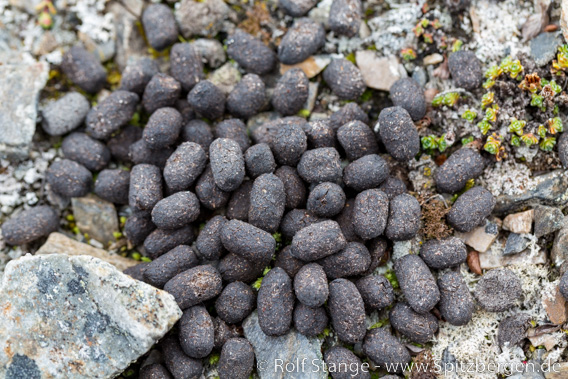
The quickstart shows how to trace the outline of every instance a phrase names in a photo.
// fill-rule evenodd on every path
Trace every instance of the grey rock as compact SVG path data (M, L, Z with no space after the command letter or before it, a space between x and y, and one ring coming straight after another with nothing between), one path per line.
M140 52L147 52L147 47L144 38L140 32L137 24L138 18L133 15L121 4L117 2L113 2L109 7L109 11L113 14L113 19L116 43L115 61L121 71L126 67L130 60L134 60L139 58L145 54Z
M492 212L498 216L502 216L513 213L523 208L532 207L539 205L545 205L561 207L568 203L568 176L562 170L557 170L541 176L539 182L533 188L527 189L524 193L517 195L500 195L496 197L496 204Z
M222 44L216 39L211 39L201 38L196 40L191 44L197 49L201 56L204 63L208 64L211 68L216 68L222 65L226 60L226 55Z
M556 231L562 228L564 220L564 215L560 209L555 207L543 206L537 206L534 210L534 220L535 218L534 235L538 238L547 235Z
M560 32L553 32L549 33L545 32L538 35L538 36L531 40L530 45L530 55L534 60L537 66L544 66L556 57L557 48L563 43L562 36Z
M521 235L516 233L511 233L507 239L507 241L503 253L505 256L519 253L526 249L529 243L529 240Z
M77 92L71 92L46 106L42 113L43 117L42 127L46 133L52 136L58 136L63 135L75 129L81 125L90 109L90 103L84 96Z
M280 359L284 362L292 362L301 361L306 357L306 361L311 363L313 359L321 364L322 359L321 348L321 341L316 338L308 338L299 333L295 329L291 329L287 334L277 337L271 337L264 334L259 325L257 312L255 310L243 323L244 334L248 341L253 345L257 362L262 362L257 371L261 379L291 379L298 378L298 372L279 372L277 365ZM302 379L327 379L327 375L319 366L319 372L312 364L307 364L301 375Z
M564 273L567 265L565 264L568 260L568 225L566 225L558 231L555 237L551 251L551 260L556 266L561 267L561 272Z
M35 131L37 112L37 105L39 93L44 86L48 78L49 65L45 62L27 61L24 56L20 62L4 62L4 58L0 55L0 157L17 160L24 159L28 156L30 144Z
M117 376L133 362L148 351L177 321L182 314L171 295L144 283L132 279L109 264L93 257L56 255L26 256L8 263L1 285L0 298L1 309L11 309L3 317L0 327L0 378L33 378L52 377L83 378L90 377L111 378Z
M81 232L98 241L108 246L115 241L114 233L119 232L119 226L116 209L112 203L101 199L91 194L87 196L79 198L72 198L72 204L73 212L77 226Z
M207 37L215 37L223 26L223 22L229 15L231 11L227 4L222 0L207 0L203 1L187 0L182 0L175 12L175 16L179 26L182 35L187 39L194 37L196 35Z

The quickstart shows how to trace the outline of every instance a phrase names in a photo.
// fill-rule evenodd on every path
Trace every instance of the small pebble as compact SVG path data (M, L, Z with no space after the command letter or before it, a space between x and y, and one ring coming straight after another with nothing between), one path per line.
M329 293L327 278L322 266L316 263L309 263L300 268L300 269L294 277L294 288L297 299L303 304L309 307L316 308L322 306L327 300Z
M465 244L458 237L450 237L443 239L434 239L424 242L420 249L420 256L429 267L433 269L443 269L456 266L466 261L467 257L467 250Z
M178 146L174 153L167 159L163 173L164 180L168 188L172 191L179 191L186 190L193 185L206 167L207 159L206 154L200 145L192 142L184 142Z
M421 87L413 78L401 78L392 84L390 91L390 97L394 105L404 108L409 114L414 121L420 120L425 116L427 107L423 89Z
M145 88L142 99L142 103L145 110L150 114L159 108L168 107L175 107L177 101L181 94L182 88L180 83L172 77L162 73L155 74Z
M363 244L356 242L349 242L344 249L337 253L326 257L319 261L328 277L333 279L358 275L366 271L371 263L371 257L369 251Z
M207 123L201 120L192 120L182 128L181 134L182 140L186 142L193 142L201 146L205 153L208 154L210 145L214 139L211 129Z
M194 306L185 310L179 322L179 334L180 344L185 354L192 358L199 359L204 358L210 354L214 346L214 328L212 319L204 306Z
M341 160L339 154L335 148L320 148L318 149L308 150L302 155L297 168L299 176L307 182L316 184L324 182L337 182L341 180L342 174Z
M87 134L75 132L64 138L61 147L63 154L66 158L77 162L81 164L91 171L99 171L108 165L111 158L110 151L105 144L88 136Z
M311 149L314 149L326 147L336 147L336 134L334 130L331 125L329 118L324 120L317 120L309 122L306 127L304 131L308 139L308 143Z
M195 238L193 227L189 225L176 229L157 229L150 233L144 241L144 247L148 256L152 259L155 259L176 247L183 244L190 244L194 242Z
M90 103L84 96L77 92L70 92L59 99L48 104L42 112L42 126L44 131L51 136L60 136L76 129L83 123L90 109Z
M385 308L392 304L394 300L394 291L390 282L382 275L369 275L360 279L355 282L357 288L361 295L366 306L373 310L380 310Z
M131 171L130 177L129 200L129 204L134 210L150 212L156 204L163 198L162 185L162 178L160 169L155 166L147 164L140 164L134 166Z
M454 53L450 54L448 61L448 69L456 86L469 90L477 89L481 84L483 80L483 75L482 66L480 61L473 52L469 51L461 50Z
M361 192L356 196L353 211L353 224L355 233L364 240L368 240L382 235L387 225L389 210L389 202L387 196L379 190L375 189L371 189Z
M238 255L253 262L266 262L270 260L275 251L275 240L269 233L250 224L237 220L232 220L225 223L221 231L221 240L224 247L230 252Z
M147 85L149 83L153 76L159 73L159 67L157 61L147 57L143 57L129 61L126 67L122 72L119 90L122 90L132 92L142 96Z
M386 194L390 201L399 195L404 194L408 191L405 184L401 179L391 176L389 176L379 187L379 189Z
M210 165L208 165L196 183L195 192L202 206L211 210L215 210L224 206L229 200L231 193L223 191L216 185Z
M304 265L304 262L296 258L292 255L290 246L286 246L277 253L275 264L274 262L274 267L279 267L285 270L288 275L292 278L296 277L295 276Z
M47 236L51 233L57 231L59 227L59 217L52 207L46 206L37 206L21 212L4 222L1 227L4 240L8 245L21 245L32 242L40 238Z
M180 245L163 255L162 255L148 264L143 274L146 282L158 288L162 288L168 281L177 275L194 267L199 264L199 259L192 248L186 245Z
M521 297L523 293L520 279L515 273L508 269L503 268L491 270L485 273L478 282L474 291L474 295L477 301L482 308L490 312L502 312L511 309Z
M304 15L319 2L316 0L279 0L278 5L288 14L293 17L300 17Z
M401 289L405 296L406 300L413 310L419 313L425 313L430 311L437 304L440 299L440 293L435 279L429 269L421 258L416 255L408 254L397 260L394 265L395 273Z
M402 162L406 162L415 157L420 150L420 141L417 130L408 112L402 107L394 106L396 107L384 108L379 115L379 136L389 154L396 160Z
M154 50L161 51L173 44L178 40L178 27L172 10L165 4L150 4L144 11L142 15L142 23L147 41Z
M450 271L443 274L438 277L438 285L440 292L440 300L438 308L443 318L449 323L456 326L466 325L471 320L475 307L473 298L462 276L456 272Z
M338 214L344 207L346 199L345 193L341 187L334 183L322 183L313 188L308 197L307 204L307 210L320 217L325 218L330 218Z
M228 112L232 115L240 118L247 119L257 114L257 112L265 105L266 93L265 84L259 76L255 74L246 74L230 93L227 99L226 107Z
M164 169L167 162L169 158L175 151L173 147L166 147L161 149L153 150L149 148L144 139L140 139L140 140L131 145L129 151L129 155L130 159L135 165L142 164L148 164L156 166L161 169Z
M94 138L104 140L108 139L117 131L131 120L136 110L139 99L138 95L134 93L120 90L116 90L89 111L86 118L86 132Z
M329 285L329 297L328 306L331 318L332 325L338 339L343 342L353 344L362 342L365 337L366 331L366 318L364 304L363 300L355 285L351 282L345 279L335 279Z
M318 51L325 43L325 31L323 25L309 18L301 18L295 20L294 24L288 30L282 39L278 48L278 57L280 62L287 65L293 65L304 61Z
M276 56L273 51L256 38L240 29L237 29L227 40L227 53L230 58L233 59L248 72L260 75L266 74L273 70L277 62Z
M294 68L287 71L278 81L274 90L271 101L273 106L276 111L285 116L297 114L302 109L308 98L309 90L309 81L305 73L299 68Z
M142 128L131 125L128 125L121 130L118 134L110 138L107 142L107 146L111 153L112 157L122 162L127 163L131 162L130 151L131 146L142 138L143 130Z
M178 192L159 201L152 209L152 221L158 228L165 229L178 229L194 221L199 217L200 211L200 205L199 201L194 193L187 191L182 192Z
M211 170L216 184L221 190L229 192L237 189L241 184L245 175L245 164L243 155L240 146L234 140L225 138L217 138L210 146L209 152L211 165Z
M389 215L385 231L386 237L392 241L404 241L412 239L417 234L421 224L421 207L418 201L415 197L408 194L401 194L392 199L389 203Z
M124 227L124 233L128 240L135 246L143 244L145 240L157 227L152 223L150 213L146 212L134 212L127 220Z
M255 179L250 195L250 205L248 219L249 223L270 233L274 233L277 231L285 209L286 196L284 186L282 182L276 175L270 173L264 174Z
M255 356L253 348L246 338L231 338L225 343L222 348L217 369L220 379L248 379L252 374L254 367Z
M252 189L253 182L249 180L245 180L238 189L233 192L230 199L226 209L226 215L228 219L235 219L243 221L248 221L248 214L250 206L250 193Z
M293 316L294 326L297 331L303 335L310 337L314 337L324 332L329 320L326 311L324 307L313 308L300 303L298 303L295 308Z
M307 262L314 261L336 253L344 249L347 243L337 222L331 220L327 220L309 225L298 231L294 236L292 242L292 254L297 258Z
M349 37L353 37L357 35L362 21L362 10L363 8L360 0L333 0L330 11L329 24L330 29L337 35L341 35Z
M405 346L394 336L388 331L387 327L371 329L365 337L363 344L363 351L374 364L385 370L390 368L390 372L402 373L404 366L410 362L411 358L409 353Z
M170 53L170 70L171 76L181 83L183 90L187 92L192 90L192 89L197 83L205 78L203 70L203 65L199 51L190 43L177 43L172 46Z
M335 112L330 116L329 121L332 127L335 131L345 124L352 121L360 121L368 125L369 125L369 118L367 114L361 108L356 102L350 102L342 107L341 109Z
M150 150L157 150L171 146L175 143L180 133L182 127L183 121L181 114L174 108L165 107L157 110L151 115L144 129L143 136L143 140Z
M269 144L276 160L279 165L285 165L295 167L300 161L307 148L307 138L301 126L295 123L293 119L288 119L288 121L283 123L277 130Z
M334 94L343 100L356 100L364 93L366 86L359 68L346 59L342 58L338 59L335 59L328 65L323 74L323 78ZM333 0L336 2L339 0Z
M225 108L225 94L214 84L208 80L203 80L196 84L189 93L187 99L189 103L195 111L198 114L210 120L215 120L223 116Z
M476 150L464 147L453 153L441 166L437 168L434 174L434 179L438 191L442 193L449 193L454 194L464 189L468 181L476 178L483 173L485 167L484 160L480 154Z
M61 68L63 72L73 83L77 85L83 90L91 94L99 92L106 85L107 75L105 69L95 55L88 52L83 46L77 45L70 48L63 56L61 64Z
M217 299L215 303L215 310L220 318L229 324L236 324L242 321L255 309L256 303L256 297L255 293L250 286L242 282L236 281L227 285Z
M282 336L290 330L293 317L294 300L294 296L291 279L283 269L277 267L270 270L264 277L258 293L257 307L259 323L261 329L267 336Z
M378 146L376 138L370 127L361 121L352 121L340 127L337 131L337 138L344 150L348 160L353 161L370 154L378 154Z
M293 209L286 214L283 218L280 225L280 231L282 235L286 241L291 241L297 232L305 227L324 220L321 219L310 212L304 209Z
M273 173L276 168L276 163L270 147L266 144L256 144L247 149L244 155L246 170L249 177L256 178L263 174L269 173Z
M416 312L407 304L399 301L389 313L389 319L391 324L394 329L414 342L421 344L424 344L431 340L438 329L438 320L433 314L429 313L420 314Z
M286 209L295 209L300 208L306 204L306 188L304 183L298 174L295 168L288 166L280 166L274 173L282 182L284 185L286 196Z
M167 368L172 374L174 378L187 378L196 379L201 376L203 369L202 363L200 359L195 359L191 358L185 354L181 347L177 336L171 334L161 340L160 344L163 354L165 364Z
M247 132L246 126L241 120L237 119L228 119L221 122L216 126L215 130L215 134L216 138L226 138L231 139L237 142L241 148L243 154L250 146L250 141Z
M494 196L487 190L479 185L470 189L460 196L454 203L447 216L447 223L459 232L469 232L482 223L483 220L490 215L496 203Z
M355 160L345 167L343 174L343 180L345 185L359 192L364 190L376 188L388 179L389 171L390 171L388 163L380 156L376 154L370 154ZM387 192L383 191L387 196L389 196Z
M335 346L324 352L324 360L328 367L329 373L333 379L370 379L369 369L368 365L364 365L359 357L350 350L342 346Z
M221 231L227 221L227 219L223 216L218 215L209 220L199 234L196 241L196 246L201 256L202 256L207 260L218 260L226 251L222 244L221 237Z
M164 290L173 295L179 307L183 310L205 301L213 298L220 294L222 290L222 278L218 271L213 267L209 265L202 265L194 267L175 276L164 285Z
M94 187L94 191L96 195L103 199L116 204L127 205L129 201L128 201L130 182L130 172L122 169L105 169L98 174Z
M90 171L79 163L66 159L62 159L51 164L47 171L46 179L55 193L67 198L80 197L86 196L91 190L93 182L93 177Z

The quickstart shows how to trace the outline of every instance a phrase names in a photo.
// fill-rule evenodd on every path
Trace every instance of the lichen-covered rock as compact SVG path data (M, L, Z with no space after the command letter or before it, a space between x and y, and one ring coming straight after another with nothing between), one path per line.
M0 304L4 311L0 328L0 376L7 378L80 377L115 377L146 352L170 329L182 315L172 296L146 284L132 279L109 264L94 257L55 255L28 256L12 261L7 265L1 285Z

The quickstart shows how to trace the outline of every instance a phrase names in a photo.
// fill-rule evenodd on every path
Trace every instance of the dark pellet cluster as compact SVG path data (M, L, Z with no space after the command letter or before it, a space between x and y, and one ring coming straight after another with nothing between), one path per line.
M398 373L402 372L402 367L411 360L409 352L399 340L390 333L386 327L371 329L367 334L363 343L363 351L370 359L374 363L383 369L388 370L388 369Z
M163 107L174 107L177 100L180 96L182 88L180 83L172 77L162 73L154 75L146 87L143 94L142 101L143 106L148 113L152 113L156 110Z
M74 83L86 92L94 94L101 90L104 86L107 78L105 69L95 55L87 51L83 46L78 45L70 48L63 56L61 64L61 68L64 74Z
M471 320L474 309L474 302L467 286L461 275L455 272L448 272L438 277L438 285L440 292L440 300L438 307L440 313L450 324L458 326L467 324Z
M86 130L93 138L105 140L109 138L114 133L131 120L139 100L138 94L120 90L114 92L89 111L86 118Z
M477 178L483 171L485 165L482 156L475 150L467 148L462 148L452 154L434 173L434 178L438 191L444 193L455 193L460 191L465 187L468 180Z
M152 150L158 150L173 145L176 141L180 133L183 121L181 114L174 108L165 107L157 110L151 115L144 129L143 136L144 143Z
M420 256L429 267L435 269L443 269L456 266L466 261L467 255L467 250L465 245L458 237L451 237L440 240L433 239L428 241L423 244L420 250Z
M187 99L189 103L198 114L206 118L213 120L220 118L223 114L225 109L225 95L220 89L211 82L207 80L204 80L195 85L189 94Z
M177 41L178 33L177 23L171 10L166 4L152 4L146 8L142 16L142 23L146 37L149 43L154 49L159 51L163 50Z
M331 5L329 22L331 30L340 35L344 35L348 37L353 37L358 34L362 18L363 9L362 8L362 4L360 0L334 0Z
M303 304L304 303L300 303L295 306L293 318L294 326L299 333L309 337L313 337L324 332L329 320L326 311L324 307L319 307L313 308Z
M309 183L335 182L341 179L342 175L342 170L339 153L333 148L318 148L320 149L307 150L302 156L297 168L299 176Z
M369 126L360 121L352 121L340 127L337 131L337 138L344 150L347 157L351 162L369 154L378 154L378 146L376 138Z
M294 236L291 244L292 253L295 257L304 261L314 261L336 253L343 249L347 244L339 226L335 221L328 220L312 224L299 230Z
M105 169L99 173L95 182L94 189L95 194L103 199L113 203L125 205L129 203L130 172L122 169Z
M106 145L99 141L95 140L87 135L87 134L75 132L66 137L63 141L61 147L65 158L69 159L81 164L91 171L99 171L105 167L109 162L111 158L110 152Z
M371 239L382 235L387 225L389 209L389 202L387 196L379 190L373 189L362 191L358 194L355 200L353 212L353 224L355 233L360 237L365 240Z
M389 215L385 231L386 237L393 241L399 241L408 240L414 237L417 233L420 227L421 209L419 202L415 197L407 194L402 194L393 198L389 204Z
M414 79L408 78L403 78L396 81L390 88L390 96L395 106L399 106L405 109L409 114L413 120L419 120L425 116L427 107L423 89L420 86Z
M186 245L180 245L173 249L148 264L144 271L143 276L148 283L160 288L162 288L170 279L187 270L198 265L199 259L192 248Z
M346 59L343 58L332 61L325 70L323 75L324 79L335 95L342 99L349 100L354 100L360 97L364 92L366 88L361 72L354 64ZM358 2L360 0L354 0Z
M450 54L448 61L448 67L453 80L458 87L461 87L467 90L472 90L480 86L483 80L483 73L481 63L474 53L469 51L460 50L454 53Z
M176 193L157 202L153 208L152 213L152 221L158 228L167 229L176 229L189 224L196 220L200 213L200 208L199 201L194 193L187 191Z
M272 50L271 50L260 41L249 34L238 28L229 38L227 42L227 55L234 60L247 71L256 74L261 75L269 73L274 67L276 63L276 56Z
M347 343L355 343L362 342L365 337L366 332L364 303L362 298L355 285L351 282L345 279L336 279L329 284L329 299L328 303L332 325L340 340Z
M321 266L316 263L310 263L301 268L294 277L294 288L296 296L300 302L309 307L316 308L322 306L327 300L329 293L328 283L327 281L326 274Z
M85 168L85 167L74 161L66 159L62 159L54 163L48 168L46 178L52 189L58 194L67 198L78 197L83 197L89 193L93 184L93 177L90 171Z
M229 113L236 117L248 118L256 114L259 109L261 109L264 104L266 95L265 92L265 84L259 76L255 74L246 74L235 87L228 96L226 106Z
M362 243L356 242L349 242L344 249L337 253L326 257L319 261L328 277L332 279L344 277L350 277L362 274L368 269L371 262L371 257L369 251Z
M344 169L343 178L345 185L352 188L357 191L362 191L378 187L383 182L388 179L389 171L389 167L386 161L380 156L376 154L369 154L371 155L366 155L352 162ZM384 194L385 192L388 196L388 192L383 190Z
M267 144L262 143L254 145L247 149L244 155L246 169L247 173L250 177L255 178L263 174L275 172L276 164L272 152Z
M221 293L222 289L222 279L218 271L213 267L209 265L203 265L194 267L179 274L168 281L164 286L164 290L172 294L181 309L186 309L207 300L215 297Z
M427 342L431 339L438 328L438 320L432 313L417 313L407 304L402 302L398 302L389 313L389 318L392 326L396 330L407 337L414 342L423 344Z
M2 234L5 241L11 245L20 245L34 241L51 233L58 230L59 224L59 217L53 208L46 206L37 206L24 211L2 224Z
M379 136L385 147L391 156L397 161L405 162L413 158L420 151L420 142L417 130L408 112L402 107L396 106L394 107L386 108L382 110L379 116Z
M243 155L240 146L234 140L225 138L219 138L212 142L209 151L211 165L211 169L215 183L222 191L233 191L237 189L243 181L245 174L245 164Z
M447 216L448 223L456 230L462 232L468 232L472 230L482 222L486 217L490 215L496 203L494 196L487 190L481 186L477 186L470 189L462 195L456 200Z
M394 291L391 284L384 276L378 275L370 275L360 279L355 283L363 299L366 306L372 309L383 309L389 306L394 300Z
M342 188L338 185L334 183L321 183L315 187L309 194L307 202L307 209L317 216L324 218L329 218L338 214L344 207L346 199L346 196Z
M395 271L397 279L409 305L415 311L419 313L429 312L437 304L440 299L440 293L436 281L429 269L421 258L416 255L409 254L401 258L395 262Z
M294 298L292 282L290 278L283 269L276 267L271 270L263 279L261 287L258 293L258 315L260 327L265 334L271 336L277 336L285 334L289 329L293 318Z
M302 62L319 50L325 43L325 31L323 25L309 18L301 18L296 20L283 38L278 48L278 57L280 61L285 64L291 65Z
M272 98L272 105L281 115L293 115L299 112L302 108L308 97L309 89L309 80L301 69L297 68L289 70L281 77L276 86Z
M244 283L239 281L230 283L226 286L215 302L215 308L219 317L224 321L230 324L235 324L244 320L254 309L256 301L256 296L251 287Z

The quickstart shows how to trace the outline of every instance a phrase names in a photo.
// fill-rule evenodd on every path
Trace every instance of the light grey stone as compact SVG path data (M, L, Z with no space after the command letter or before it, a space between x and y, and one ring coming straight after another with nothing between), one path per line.
M48 79L49 65L45 62L37 62L29 56L23 55L16 59L8 54L1 54L0 59L0 158L7 158L13 160L25 159L29 153L29 145L32 140L35 130L37 115L37 105L39 93L44 86Z
M223 46L219 41L214 39L209 39L201 38L193 41L193 46L197 48L202 57L203 62L207 64L212 68L216 68L222 65L226 60L226 55Z
M138 20L124 6L114 1L110 6L110 11L113 15L115 34L116 51L114 60L122 72L126 66L130 59L136 59L146 55L147 47L143 37L137 25Z
M556 57L557 48L563 43L561 33L559 32L553 32L551 33L543 32L530 41L530 55L534 60L537 66L544 66Z
M116 210L113 204L107 201L103 200L92 194L85 197L72 199L72 204L73 212L77 226L81 232L98 241L105 245L109 245L115 241L114 233L119 232L119 224Z
M52 136L58 136L63 135L79 127L83 122L90 109L90 103L84 96L77 92L70 92L61 98L47 105L42 113L43 117L42 127L46 133Z
M214 84L226 95L230 94L230 93L241 79L241 75L238 69L232 64L232 63L228 62L210 74L208 79Z
M503 251L503 255L508 256L506 255L511 255L519 253L525 250L528 246L530 241L526 238L519 234L515 233L511 233L508 237Z
M175 16L179 26L182 35L187 39L192 38L197 35L207 37L214 37L223 29L223 21L230 16L231 10L223 0L206 0L202 1L188 0L182 0L175 12Z
M55 255L26 256L8 263L0 287L0 308L3 313L0 325L0 378L111 378L117 376L134 361L144 354L172 327L182 314L172 295L131 278L117 270L114 266L90 256Z
M243 323L244 334L247 339L253 346L255 353L257 364L257 371L261 379L289 379L298 378L300 374L303 379L327 379L327 375L322 369L321 364L323 360L321 352L321 341L317 338L309 338L292 329L285 335L277 337L266 336L259 326L257 311L254 311ZM304 368L296 368L300 371L290 370L294 372L282 372L276 365L282 360L283 364L290 363L302 362L305 357L306 364ZM313 362L319 365L319 371L311 364Z
M538 238L547 235L556 231L562 228L564 220L564 215L560 209L555 207L541 206L537 206L534 210L534 220L535 218L534 235Z

